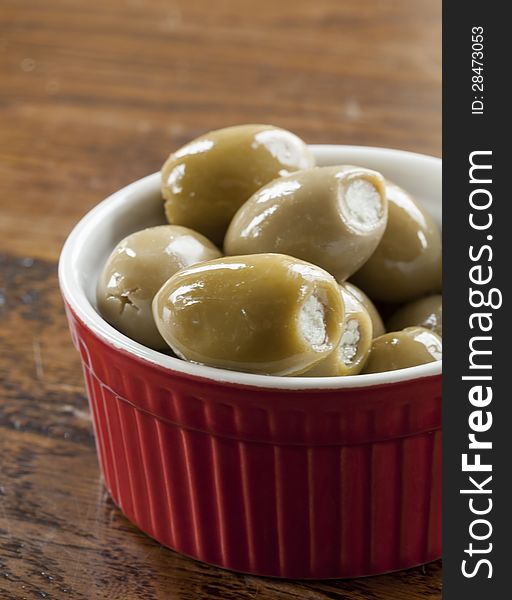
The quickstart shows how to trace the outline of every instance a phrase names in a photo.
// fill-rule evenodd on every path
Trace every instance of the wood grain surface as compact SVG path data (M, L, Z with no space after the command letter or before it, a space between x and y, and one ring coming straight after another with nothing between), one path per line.
M113 599L404 600L441 598L440 563L389 575L350 581L314 582L281 581L235 574L198 563L162 547L135 529L111 503L102 485L78 356L70 343L57 285L56 266L61 245L75 222L102 198L129 182L158 169L169 152L205 130L242 122L268 122L292 129L311 143L345 143L394 147L440 155L440 2L436 0L253 0L0 0L0 599Z

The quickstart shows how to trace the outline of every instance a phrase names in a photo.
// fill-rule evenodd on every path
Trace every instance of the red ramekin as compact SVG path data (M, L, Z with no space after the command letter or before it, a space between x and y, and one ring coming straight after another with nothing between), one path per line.
M60 257L59 278L73 340L81 355L102 473L115 503L134 524L166 546L203 561L234 570L262 575L295 578L334 578L370 575L406 568L437 559L441 554L441 362L388 373L336 378L284 378L240 373L196 365L147 349L113 329L96 313L94 295L97 276L112 247L128 233L164 221L159 190L159 175L155 173L119 191L87 214L70 234ZM359 164L378 170L415 194L440 222L440 159L388 149L341 146L315 146L318 164Z

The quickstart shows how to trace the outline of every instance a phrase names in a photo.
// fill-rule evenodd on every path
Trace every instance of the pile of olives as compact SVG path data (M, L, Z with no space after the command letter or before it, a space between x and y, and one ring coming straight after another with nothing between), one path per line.
M317 167L308 146L293 133L267 125L242 125L214 131L199 137L169 156L161 171L161 187L167 224L134 232L116 245L102 270L97 287L97 309L112 326L139 343L196 363L238 371L287 376L343 376L394 370L442 359L441 238L437 225L412 196L374 170L352 165ZM386 329L375 302L388 317Z

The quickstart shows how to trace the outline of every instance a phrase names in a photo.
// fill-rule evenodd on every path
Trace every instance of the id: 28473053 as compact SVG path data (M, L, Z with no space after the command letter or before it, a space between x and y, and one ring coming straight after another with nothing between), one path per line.
M472 71L472 84L471 88L473 93L473 97L471 107L471 111L473 115L483 115L484 107L484 34L484 30L482 26L474 26L471 31L472 35L471 39L472 43L471 47L472 53L471 59Z

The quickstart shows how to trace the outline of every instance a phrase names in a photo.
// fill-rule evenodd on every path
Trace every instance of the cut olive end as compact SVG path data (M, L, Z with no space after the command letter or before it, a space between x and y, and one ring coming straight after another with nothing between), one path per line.
M333 166L303 170L275 180L257 191L236 213L228 229L224 242L224 250L227 255L252 254L267 252L284 253L318 265L333 275L341 283L365 263L378 245L384 232L387 219L387 203L383 178L379 173L358 167L346 166Z
M292 375L302 372L329 354L340 341L344 306L335 281L328 273L318 267L288 256L272 254L227 257L182 270L167 281L158 292L153 302L154 317L160 333L176 354L193 362L223 368L250 372L279 375Z
M342 286L340 286L340 293L342 297L345 309L342 324L342 332L338 346L324 359L302 374L304 376L321 376L325 377L355 375L359 374L363 368L369 355L372 342L372 321L364 306Z
M343 287L359 301L367 311L372 323L373 337L375 338L383 335L386 331L381 315L373 302L361 289L349 281L343 282Z

